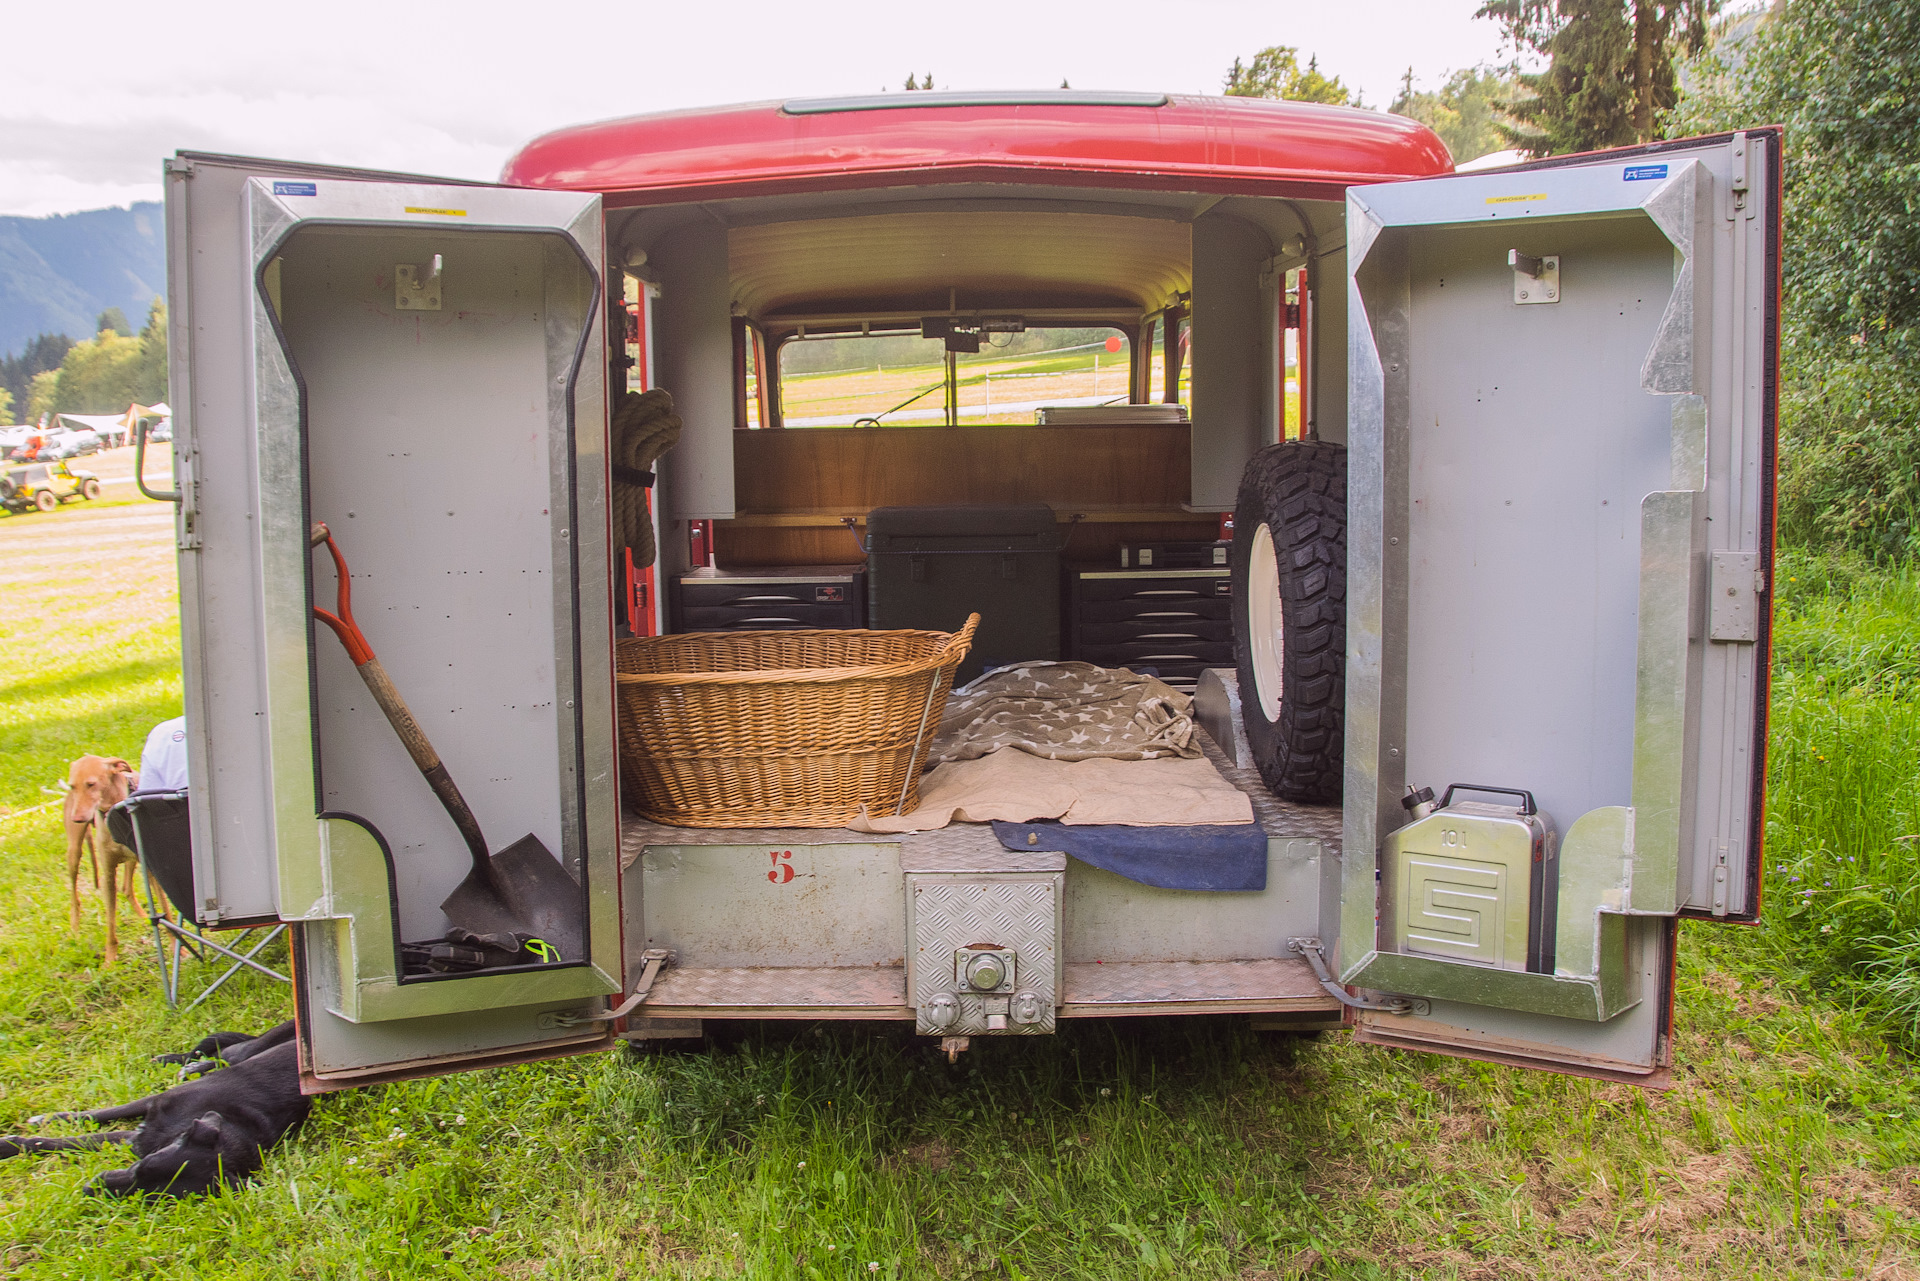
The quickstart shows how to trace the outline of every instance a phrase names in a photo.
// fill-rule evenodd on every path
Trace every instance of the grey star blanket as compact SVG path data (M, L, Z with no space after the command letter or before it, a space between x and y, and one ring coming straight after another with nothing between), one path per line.
M1020 663L987 672L951 695L929 756L929 764L976 759L1008 747L1049 760L1080 761L1098 758L1129 761L1202 757L1190 698L1154 677L1077 661Z

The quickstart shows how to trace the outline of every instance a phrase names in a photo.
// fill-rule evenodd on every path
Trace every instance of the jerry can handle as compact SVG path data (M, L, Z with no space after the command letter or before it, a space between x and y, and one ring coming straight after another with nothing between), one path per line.
M1520 811L1521 815L1530 816L1537 813L1537 808L1534 798L1530 792L1526 790L1473 784L1451 784L1447 788L1438 807L1443 809L1450 805L1454 792L1460 790L1500 794L1520 797L1523 801Z

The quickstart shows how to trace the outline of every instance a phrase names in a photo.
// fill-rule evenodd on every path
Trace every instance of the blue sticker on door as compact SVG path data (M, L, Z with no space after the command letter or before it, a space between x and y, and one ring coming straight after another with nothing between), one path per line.
M312 182L284 181L276 180L273 184L273 194L280 196L317 196L317 185Z
M1627 182L1664 179L1668 176L1669 168L1665 163L1656 165L1630 166L1623 170L1623 180Z

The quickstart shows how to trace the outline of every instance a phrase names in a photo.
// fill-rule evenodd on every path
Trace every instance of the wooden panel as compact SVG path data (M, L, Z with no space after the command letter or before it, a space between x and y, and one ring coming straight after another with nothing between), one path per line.
M799 429L734 433L736 511L742 514L865 510L886 505L1047 502L1062 514L1091 509L1177 509L1187 500L1190 480L1189 427L1185 425L1078 426L980 425L955 428Z

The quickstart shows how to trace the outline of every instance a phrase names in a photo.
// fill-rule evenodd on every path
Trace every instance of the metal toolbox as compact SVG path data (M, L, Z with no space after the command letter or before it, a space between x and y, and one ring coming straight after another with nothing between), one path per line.
M1043 504L878 507L868 514L870 627L954 631L969 613L978 612L982 618L972 652L955 677L963 684L989 665L1060 658L1060 536L1052 509Z
M1230 566L1232 544L1230 539L1209 540L1188 540L1121 545L1119 559L1121 569L1217 568L1223 571Z
M1069 609L1069 657L1106 666L1154 669L1167 683L1190 692L1206 667L1231 666L1234 660L1230 573L1225 569L1143 570L1118 571L1077 568L1070 572Z
M701 566L674 579L674 624L677 631L769 630L811 628L847 629L866 626L866 569L862 565L720 569Z

